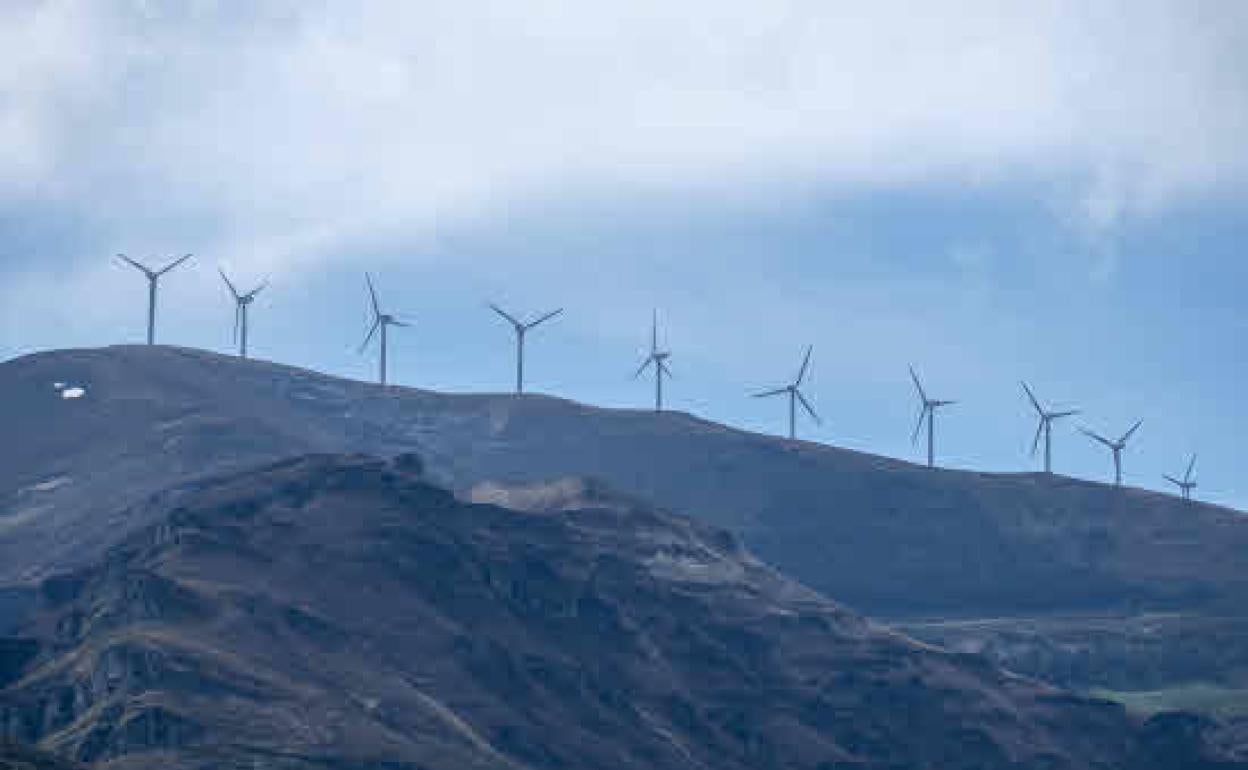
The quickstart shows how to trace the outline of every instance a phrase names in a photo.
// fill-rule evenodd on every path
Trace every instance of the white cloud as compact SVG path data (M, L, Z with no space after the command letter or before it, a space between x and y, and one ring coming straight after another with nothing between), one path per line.
M0 42L8 61L0 76L0 201L57 202L147 237L169 223L195 221L225 259L267 271L295 257L329 253L358 238L426 237L438 223L488 215L519 203L603 190L675 192L815 183L856 187L1033 182L1052 184L1084 227L1105 229L1129 214L1242 185L1247 170L1241 143L1248 121L1248 7L1212 2L878 3L717 0L607 2L297 2L164 4L19 0L0 9Z

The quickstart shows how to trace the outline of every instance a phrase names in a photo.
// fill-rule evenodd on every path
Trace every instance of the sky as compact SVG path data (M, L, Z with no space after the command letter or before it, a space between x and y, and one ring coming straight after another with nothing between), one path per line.
M785 384L814 345L806 393L824 420L799 424L804 439L920 461L910 437L919 409L906 367L915 366L933 396L959 400L938 419L938 460L951 468L1028 471L1035 418L1019 384L1026 379L1045 402L1084 411L1055 431L1055 470L1097 480L1112 476L1111 457L1076 428L1116 435L1145 420L1124 457L1128 484L1158 489L1197 452L1201 497L1248 510L1238 454L1248 422L1242 391L1248 272L1248 4L1210 1L877 2L701 0L438 2L0 0L0 342L0 356L143 340L146 299L142 277L111 258L117 251L152 262L194 254L161 288L160 341L228 352L233 309L217 268L244 285L272 280L252 311L254 355L362 380L375 375L375 353L358 354L368 323L364 271L375 275L384 306L415 324L392 333L392 379L410 386L457 392L504 391L512 384L512 338L487 301L524 315L565 307L564 315L532 333L526 362L530 389L609 407L647 406L652 385L632 377L647 348L653 311L672 355L669 406L754 431L783 432L785 404L748 395Z

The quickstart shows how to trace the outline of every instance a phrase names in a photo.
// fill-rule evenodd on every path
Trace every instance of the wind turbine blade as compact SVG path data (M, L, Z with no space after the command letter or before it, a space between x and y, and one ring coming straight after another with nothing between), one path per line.
M754 394L751 395L756 398L760 398L769 397L786 393L787 393L790 388L784 387L768 391Z
M933 406L941 407L955 405L959 403L957 400L938 400L933 402Z
M170 272L184 263L192 257L192 254L188 253L165 267L156 274L158 277Z
M912 366L909 369L910 374L919 396L925 407L928 403L927 395L922 386L920 380Z
M1034 458L1037 452L1044 428L1045 420L1042 418L1039 422L1031 450L1031 454Z
M633 379L637 379L656 359L652 356L645 359L635 373ZM659 366L662 366L660 362Z
M670 378L674 376L665 361L659 359L658 363L660 370Z
M410 328L414 325L410 322L403 321L391 318L387 323L391 326L406 328Z
M801 392L794 390L795 394L798 399L810 416L814 419L816 423L821 425L822 423L821 419Z
M652 355L657 352L657 309L653 310L652 327L652 340L651 351Z
M241 298L235 286L227 276L223 269L219 268L218 271L233 297L237 301L241 299Z
M239 338L242 319L242 307L236 305L235 309L234 318L233 340L236 344Z
M531 329L563 313L562 308L550 312L533 321L526 325L526 328Z
M803 383L808 367L813 347L814 346L808 346L799 372L794 382L794 386L797 386Z
M517 328L521 328L523 325L515 318L491 302L488 306L495 312Z
M1173 477L1163 473L1163 477L1171 483L1179 487L1183 487L1184 483Z
M1044 411L1036 397L1026 382L1024 380L1021 384L1034 408L1039 414L1043 415Z
M152 276L152 271L148 268L140 263L130 258L124 254L118 253L116 256L131 266L149 276Z
M270 286L270 283L267 279L245 296L246 299L253 299Z
M1194 453L1190 461L1184 476L1184 482L1191 482L1192 471L1193 472L1197 457Z
M930 408L925 404L925 405L921 411L919 418L912 435L912 444L917 443L924 421L927 416Z
M361 353L365 350L383 321L379 315L372 325L364 341L361 345L359 349Z
M1090 438L1110 448L1114 447L1113 442L1098 434L1090 430L1081 427L1079 430Z
M370 296L372 308L374 312L375 317L380 318L381 314L378 298L370 274L366 272L366 281Z
M1142 420L1139 420L1121 437L1120 442L1125 444L1136 432L1142 426Z
M1080 410L1069 410L1067 411L1059 412L1048 415L1050 420L1054 420L1081 414Z

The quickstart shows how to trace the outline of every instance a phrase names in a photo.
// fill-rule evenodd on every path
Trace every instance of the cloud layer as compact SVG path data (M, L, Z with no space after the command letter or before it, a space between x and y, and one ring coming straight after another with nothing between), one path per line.
M1125 216L1242 186L1248 170L1241 142L1248 127L1248 7L1230 2L959 2L942 4L716 0L601 2L292 2L180 4L17 0L0 8L0 41L9 64L0 73L0 205L56 205L110 231L154 243L195 232L216 249L260 269L337 252L359 239L428 237L439 223L490 219L515 206L604 191L681 195L738 190L765 194L812 184L853 190L910 185L1039 184L1076 227L1103 230Z

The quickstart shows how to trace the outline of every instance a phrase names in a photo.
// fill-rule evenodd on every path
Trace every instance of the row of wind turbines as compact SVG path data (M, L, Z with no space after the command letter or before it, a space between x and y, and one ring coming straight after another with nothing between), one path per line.
M388 348L390 327L408 328L411 324L383 310L371 274L365 273L372 322L358 351L362 354L377 337L379 350L379 384L388 386ZM809 368L813 346L807 346L796 376L787 385L753 394L753 398L767 398L784 395L788 400L788 437L796 440L798 405L819 425L823 422L801 389ZM926 428L927 467L936 466L935 424L938 411L959 403L955 400L930 398L914 368L908 369L920 403L919 417L911 438L916 444ZM1030 453L1036 455L1043 439L1045 473L1052 473L1053 426L1056 422L1082 413L1077 409L1046 409L1026 381L1022 387L1039 420ZM561 307L525 322L491 302L488 307L512 326L516 342L515 394L524 393L524 357L526 336L529 332L564 313ZM160 279L193 258L189 253L168 263L162 269L154 269L123 254L117 254L118 258L144 275L148 283L147 345L155 345L158 289ZM249 308L268 284L266 280L248 292L240 292L223 270L219 272L235 304L233 335L240 357L248 358ZM657 310L652 320L650 351L633 375L635 380L651 368L654 374L654 411L663 412L664 379L673 376L668 364L672 354L658 345ZM1078 430L1110 451L1113 459L1115 488L1123 484L1122 452L1143 423L1141 419L1115 440L1086 428ZM1182 477L1163 475L1166 480L1178 488L1183 499L1190 501L1197 484L1193 476L1196 458L1193 454Z

